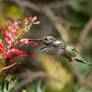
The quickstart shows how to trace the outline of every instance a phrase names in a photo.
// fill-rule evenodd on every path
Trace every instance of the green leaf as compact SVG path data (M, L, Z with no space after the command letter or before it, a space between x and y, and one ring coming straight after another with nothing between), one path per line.
M18 80L19 79L12 76L13 75L8 75L5 80L3 80L0 84L0 92L11 92L12 88L17 84Z

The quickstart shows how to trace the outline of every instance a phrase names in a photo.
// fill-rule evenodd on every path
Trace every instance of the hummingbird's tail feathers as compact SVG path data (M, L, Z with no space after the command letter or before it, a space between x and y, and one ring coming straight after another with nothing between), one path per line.
M82 63L88 64L88 61L84 59L81 59L77 57L74 58L74 59L79 62Z
M92 66L92 64L88 63L89 66Z
M92 66L92 64L88 63L88 61L86 59L82 60L78 59L80 58L75 58L75 60L81 63L88 64L86 65Z

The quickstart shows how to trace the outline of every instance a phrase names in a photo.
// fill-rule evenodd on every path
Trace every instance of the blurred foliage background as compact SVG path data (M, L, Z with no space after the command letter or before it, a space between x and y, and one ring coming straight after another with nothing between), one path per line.
M30 15L34 16L38 16L38 21L39 19L41 23L39 25L33 26L29 34L24 38L40 38L49 35L55 36L57 40L62 40L76 47L81 54L85 57L86 57L89 62L92 63L92 13L92 1L90 0L0 0L0 25L6 26L8 22L8 16L12 17L14 19L18 18L22 18L25 16L30 16ZM14 74L18 76L20 80L15 87L14 92L92 92L92 67L91 67L87 65L75 62L73 62L69 63L64 57L48 56L41 53L40 52L38 48L34 48L33 50L35 54L35 58L32 60L25 58L21 59L19 58L17 59L23 63L16 69L15 68ZM24 45L21 49L29 50L30 49L25 47ZM13 84L11 83L10 87Z

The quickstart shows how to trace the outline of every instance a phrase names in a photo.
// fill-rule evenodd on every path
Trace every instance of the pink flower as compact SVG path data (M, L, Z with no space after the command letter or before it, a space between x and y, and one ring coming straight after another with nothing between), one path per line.
M23 38L25 39L21 39L20 42L22 43L29 44L29 39Z
M14 21L14 20L11 19L13 18L8 17L9 19L8 29L3 28L5 27L0 27L1 32L2 30L2 35L4 40L2 44L2 40L0 38L0 55L1 53L0 58L5 58L7 61L7 59L12 62L15 61L18 56L26 56L30 58L33 58L34 57L34 53L33 55L32 52L30 52L28 53L32 53L30 54L32 55L27 55L28 52L21 51L20 49L19 51L19 47L20 47L26 44L26 45L30 46L31 44L31 47L38 46L40 46L34 41L29 41L29 39L21 39L19 38L25 34L25 32L29 31L30 28L32 24L39 24L40 22L35 20L37 20L37 17L35 17L31 18L33 17L25 18L23 22L24 22L24 29L23 27L21 28L22 21L20 20L19 19Z
M4 48L4 46L1 39L0 40L0 49L3 48Z

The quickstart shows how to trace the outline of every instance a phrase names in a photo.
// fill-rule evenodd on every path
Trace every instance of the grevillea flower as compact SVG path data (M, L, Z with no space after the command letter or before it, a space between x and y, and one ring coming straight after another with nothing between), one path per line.
M30 46L28 45L31 45L31 47L38 46L38 44L34 41L29 41L29 39L24 39L20 38L24 35L25 35L26 32L28 32L33 24L39 24L40 22L35 20L37 20L37 17L33 17L32 19L32 17L24 18L24 21L18 20L20 19L13 21L15 20L13 20L9 17L8 16L9 20L8 27L6 30L5 28L1 26L0 29L2 32L3 42L0 38L0 58L8 59L8 61L15 61L17 56L29 56L27 57L32 58L34 57L34 53L33 55L32 52L28 52L32 54L31 55L31 56L26 54L29 53L27 52L26 52L19 50L19 46L20 48L21 46L26 44L26 45Z

